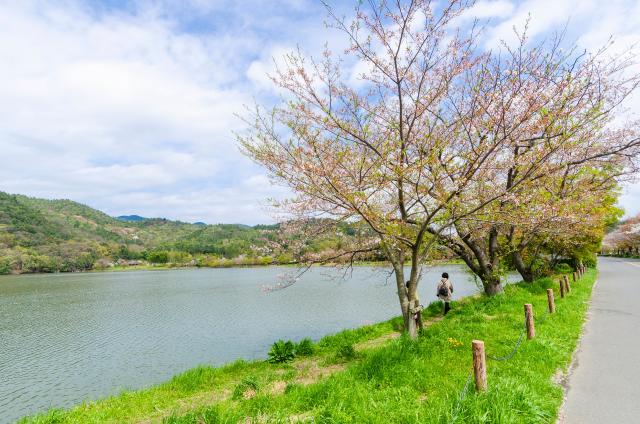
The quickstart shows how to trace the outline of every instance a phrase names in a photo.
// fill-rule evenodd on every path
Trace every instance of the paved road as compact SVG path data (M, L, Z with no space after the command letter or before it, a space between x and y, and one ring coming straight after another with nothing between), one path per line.
M587 424L594 423L603 424L640 423L640 261L614 258L600 258L599 263L600 274L593 295L588 319L573 369L568 381L569 386L561 420L565 424Z

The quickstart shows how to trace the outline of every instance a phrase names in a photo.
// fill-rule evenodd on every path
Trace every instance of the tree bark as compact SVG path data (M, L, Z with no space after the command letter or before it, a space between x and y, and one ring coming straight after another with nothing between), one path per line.
M503 286L500 280L499 276L494 274L489 275L480 277L483 283L485 293L489 296L493 296L503 292Z
M512 253L512 258L515 266L517 270L522 277L524 281L530 283L534 281L534 276L530 266L527 266L524 262L521 254L518 250Z

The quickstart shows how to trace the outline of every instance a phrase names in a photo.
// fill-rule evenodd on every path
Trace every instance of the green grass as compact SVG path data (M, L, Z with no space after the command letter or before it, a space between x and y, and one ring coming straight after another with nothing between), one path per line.
M187 372L162 385L79 406L68 411L55 411L22 421L38 423L77 423L159 421L170 423L235 423L239 421L272 422L310 421L332 423L554 423L563 397L562 389L553 379L566 370L578 340L596 274L596 270L590 270L578 283L572 283L572 292L564 300L558 297L557 280L543 279L534 283L508 286L503 295L490 298L478 296L453 303L453 311L444 319L429 326L415 343L405 337L391 338L401 322L397 319L325 337L315 345L313 355L287 364L249 363L240 361L222 368L201 367ZM460 401L461 391L471 371L471 340L484 340L487 354L499 356L510 352L522 330L525 303L532 303L536 318L536 339L525 340L513 358L504 362L488 361L488 392L476 395L471 382L465 397ZM549 286L555 288L557 314L544 316L546 309L546 290ZM427 320L440 313L440 305L433 304L423 313ZM355 355L344 355L350 349L344 346L355 346ZM329 375L319 379L317 373L323 370Z

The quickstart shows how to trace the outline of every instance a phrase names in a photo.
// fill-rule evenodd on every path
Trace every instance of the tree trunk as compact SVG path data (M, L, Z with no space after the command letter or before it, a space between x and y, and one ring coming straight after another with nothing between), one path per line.
M503 287L501 282L499 276L492 274L481 276L481 280L482 280L485 293L489 296L493 296L503 292Z
M398 257L388 256L394 268L394 274L396 279L397 293L403 319L403 327L405 332L409 331L410 307L408 292L405 282L404 275L404 255L399 254Z
M524 262L521 254L519 251L515 251L512 255L513 262L517 270L520 274L525 282L531 283L534 279L534 276L530 266L527 266Z

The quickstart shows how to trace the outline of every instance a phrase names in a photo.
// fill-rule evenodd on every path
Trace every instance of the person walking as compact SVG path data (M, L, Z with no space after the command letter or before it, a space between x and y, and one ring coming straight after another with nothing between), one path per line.
M444 302L444 316L448 313L450 309L451 296L453 292L453 286L449 280L449 276L448 273L444 272L440 281L437 287L437 297Z

